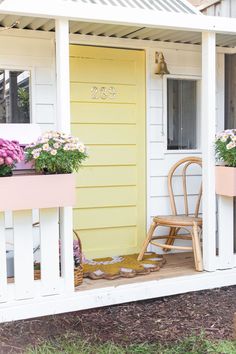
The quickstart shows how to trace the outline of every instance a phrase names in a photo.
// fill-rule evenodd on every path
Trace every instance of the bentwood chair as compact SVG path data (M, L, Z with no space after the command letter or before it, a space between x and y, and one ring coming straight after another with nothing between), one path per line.
M196 157L188 157L183 159L182 159L171 168L168 175L168 188L170 200L172 215L164 216L155 216L153 219L139 255L138 260L142 260L149 244L152 244L161 248L166 252L173 249L187 251L191 250L194 255L195 267L197 271L202 271L203 269L201 249L200 238L202 230L202 218L199 217L199 211L202 194L202 184L201 182L197 198L194 215L189 215L189 208L187 186L187 170L189 166L194 164L202 166L202 162L200 158ZM184 204L184 214L178 214L173 189L173 177L177 169L181 170ZM161 236L154 236L154 232L157 227L169 227L169 234ZM174 243L176 239L185 241L188 240L192 240L192 246L175 246ZM180 230L184 230L188 233L179 233ZM158 242L158 240L165 240L165 243Z

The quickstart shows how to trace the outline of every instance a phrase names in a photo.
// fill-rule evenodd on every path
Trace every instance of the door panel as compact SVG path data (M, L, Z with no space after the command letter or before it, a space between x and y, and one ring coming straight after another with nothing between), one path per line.
M143 51L84 46L72 45L70 49L71 91L71 125L72 133L77 136L88 146L89 158L79 172L77 176L76 206L74 210L74 228L79 232L86 257L99 257L133 253L139 251L146 232L146 191L145 180L146 176L145 159L146 154L145 145L145 55Z

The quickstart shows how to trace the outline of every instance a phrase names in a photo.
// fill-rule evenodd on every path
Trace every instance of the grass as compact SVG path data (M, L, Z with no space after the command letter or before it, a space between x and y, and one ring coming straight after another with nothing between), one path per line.
M204 334L197 336L191 336L176 344L170 345L148 344L148 343L123 346L115 345L114 343L96 344L68 335L61 338L55 339L51 342L44 343L34 348L30 348L24 353L29 354L102 354L209 354L207 353L216 354L236 354L236 341L216 341L214 342L206 339Z

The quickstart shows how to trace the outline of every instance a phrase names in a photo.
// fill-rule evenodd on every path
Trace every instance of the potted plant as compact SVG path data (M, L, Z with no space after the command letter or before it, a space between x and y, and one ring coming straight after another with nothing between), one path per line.
M23 150L20 145L18 141L12 140L14 141L10 141L5 139L0 139L0 177L11 176L12 176L12 172L15 165L24 159L24 155Z
M62 133L49 131L45 133L37 139L37 141L25 147L25 158L26 162L31 162L35 168L36 174L30 174L18 175L4 179L4 183L0 183L0 211L5 210L18 210L47 208L73 206L75 202L75 176L72 172L77 171L81 165L82 161L87 158L87 153L84 144L80 142L78 138Z
M71 173L78 170L83 160L85 160L87 157L86 149L83 143L81 143L77 137L73 137L69 135L63 133L50 131L45 133L39 137L37 141L25 147L26 162L33 162L35 167L36 172L40 172L46 174L66 174Z
M216 193L220 195L231 196L229 197L236 196L236 135L236 129L232 129L228 130L224 130L216 135L215 144L215 148L217 160L216 173Z

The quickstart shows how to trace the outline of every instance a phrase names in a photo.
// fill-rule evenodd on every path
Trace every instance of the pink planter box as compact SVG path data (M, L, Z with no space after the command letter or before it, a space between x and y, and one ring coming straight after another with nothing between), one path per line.
M0 177L0 211L9 210L21 210L30 209L47 208L58 207L73 206L75 203L75 175L71 174L60 174L56 175L17 175L9 177Z
M236 196L236 168L232 167L221 166L217 166L215 167L216 177L216 194L220 195L229 196L231 197Z

